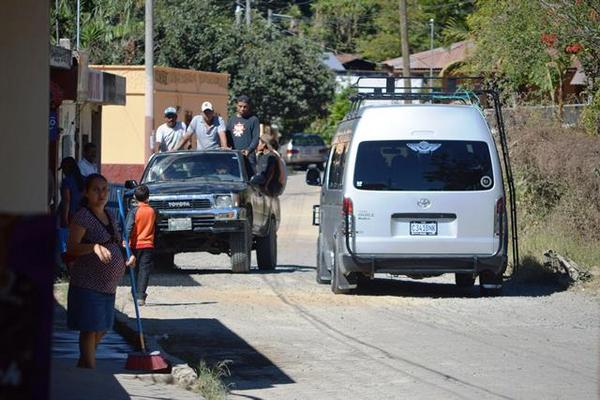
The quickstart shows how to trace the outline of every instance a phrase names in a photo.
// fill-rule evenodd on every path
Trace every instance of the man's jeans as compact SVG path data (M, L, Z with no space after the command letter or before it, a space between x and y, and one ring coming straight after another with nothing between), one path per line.
M137 288L137 298L145 300L147 295L146 292L148 285L150 275L154 265L154 249L135 249L136 263L135 274L136 278Z

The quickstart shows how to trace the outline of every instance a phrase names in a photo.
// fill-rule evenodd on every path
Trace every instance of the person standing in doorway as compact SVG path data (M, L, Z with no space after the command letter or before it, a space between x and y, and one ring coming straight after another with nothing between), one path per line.
M98 168L96 164L97 152L97 148L95 144L89 142L84 145L83 150L83 158L79 161L78 165L82 176L85 177L89 176L89 175L98 173Z
M226 129L225 123L222 117L215 115L213 104L205 100L201 107L202 113L193 117L182 140L177 144L176 149L187 148L191 145L192 148L200 150L212 150L221 148L226 149L228 148L227 144Z
M154 153L172 151L176 150L176 145L178 144L185 132L186 128L184 123L177 120L177 111L175 107L169 107L164 110L165 122L157 128L156 135Z
M147 295L146 291L148 286L149 279L154 263L154 243L156 215L154 209L150 206L148 201L150 192L146 185L139 185L133 193L138 205L129 211L125 225L125 230L128 234L131 249L133 250L137 261L135 270L137 291L136 296L138 305L142 306L145 305Z
M256 150L259 140L260 129L258 117L252 115L251 106L251 102L248 96L242 95L237 98L236 107L237 111L236 115L229 119L227 126L227 132L234 150L241 150L242 154L246 157L252 169L253 174L256 168Z

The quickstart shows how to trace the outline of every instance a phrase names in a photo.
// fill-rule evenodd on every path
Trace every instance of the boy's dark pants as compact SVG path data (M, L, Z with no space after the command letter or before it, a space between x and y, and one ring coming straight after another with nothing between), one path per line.
M135 249L136 262L136 266L135 271L137 287L137 299L145 299L147 295L146 294L147 286L148 288L149 277L154 265L154 249Z

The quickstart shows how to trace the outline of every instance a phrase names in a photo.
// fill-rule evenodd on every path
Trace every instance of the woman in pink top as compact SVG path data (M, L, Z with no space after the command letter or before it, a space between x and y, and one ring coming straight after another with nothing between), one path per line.
M102 175L93 174L87 177L84 189L81 208L73 216L70 222L67 253L76 259L70 269L70 278L68 298L67 322L70 329L80 330L80 356L77 366L84 368L95 368L96 347L107 330L111 329L114 321L114 309L116 288L124 273L126 267L136 264L133 255L126 263L122 250L122 242L113 217L106 211L105 207L108 200L108 182Z

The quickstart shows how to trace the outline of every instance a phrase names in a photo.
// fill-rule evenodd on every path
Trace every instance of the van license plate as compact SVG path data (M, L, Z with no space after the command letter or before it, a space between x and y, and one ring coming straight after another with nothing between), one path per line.
M432 236L437 235L438 229L437 222L433 221L428 221L424 222L418 221L410 221L410 235L421 236Z
M168 221L168 230L171 231L183 231L192 230L192 225L191 218L169 218Z

